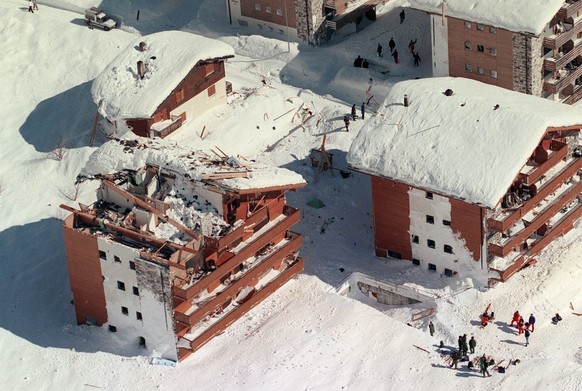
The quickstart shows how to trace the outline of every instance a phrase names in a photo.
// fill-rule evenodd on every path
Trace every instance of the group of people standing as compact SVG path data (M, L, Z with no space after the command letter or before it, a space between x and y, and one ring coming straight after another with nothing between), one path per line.
M417 43L417 39L411 39L408 46L409 50L413 57L413 62L415 67L419 65L420 61L420 57L419 53L415 51L415 44ZM399 54L396 48L396 43L393 37L390 38L389 45L391 55L394 59L394 63L398 64L399 60ZM382 57L383 49L382 45L379 42L377 48L377 53L379 57Z
M512 318L510 325L511 326L515 325L518 329L518 335L524 334L526 341L524 346L528 346L529 343L530 331L529 329L531 328L531 332L534 332L536 319L534 315L531 313L527 322L525 322L523 317L520 315L519 311L515 311Z
M357 113L356 104L353 104L351 110L351 121L355 121L357 117ZM350 116L346 114L343 119L344 119L344 121L346 132L349 132ZM365 117L365 102L362 102L361 107L360 105L361 114L361 118L364 119Z

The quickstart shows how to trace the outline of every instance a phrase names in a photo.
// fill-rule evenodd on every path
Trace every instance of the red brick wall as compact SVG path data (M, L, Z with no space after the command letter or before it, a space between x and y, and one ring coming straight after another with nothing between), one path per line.
M241 15L247 17L256 19L284 26L288 25L289 27L296 28L296 12L294 3L294 0L287 0L287 21L285 14L285 0L240 0L241 11ZM283 10L283 15L277 15L276 10L279 9ZM271 13L266 12L266 7L271 7ZM260 10L256 10L255 4L260 4Z

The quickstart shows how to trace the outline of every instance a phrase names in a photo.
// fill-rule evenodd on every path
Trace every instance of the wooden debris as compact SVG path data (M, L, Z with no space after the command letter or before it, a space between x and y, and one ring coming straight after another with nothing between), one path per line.
M198 136L202 139L204 138L204 134L206 126L204 126L200 135Z
M414 347L425 352L430 354L431 353L427 350L418 346L413 344Z
M248 176L248 172L246 171L240 172L242 171L238 171L236 172L218 172L206 174L201 174L201 179L210 179L208 180L217 179L241 178L239 177L247 178Z
M275 121L281 118L294 110L293 108L289 110L283 114L274 119L274 121Z

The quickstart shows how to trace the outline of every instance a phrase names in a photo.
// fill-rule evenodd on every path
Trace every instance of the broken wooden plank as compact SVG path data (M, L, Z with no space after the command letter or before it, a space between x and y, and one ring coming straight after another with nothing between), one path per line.
M248 176L248 172L244 171L245 172L236 171L238 172L218 172L205 174L201 174L201 179L221 179L238 178L242 177L247 178Z
M425 352L430 354L431 353L427 350L418 346L413 344L414 347L420 350L425 351Z

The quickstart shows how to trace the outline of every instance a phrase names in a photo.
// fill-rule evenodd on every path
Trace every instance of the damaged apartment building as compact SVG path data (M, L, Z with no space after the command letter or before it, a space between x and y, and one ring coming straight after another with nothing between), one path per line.
M80 204L79 209L60 205L71 213L63 223L67 262L77 323L105 326L124 340L137 344L169 360L182 360L222 331L302 270L304 261L298 256L302 236L290 230L301 218L298 210L286 205L285 192L303 187L306 183L300 175L286 169L269 167L219 153L212 155L164 145L159 141L148 140L144 142L113 140L101 147L88 162L105 162L107 156L117 156L127 169L115 171L105 165L95 166L82 177L100 180L96 201L91 205Z

